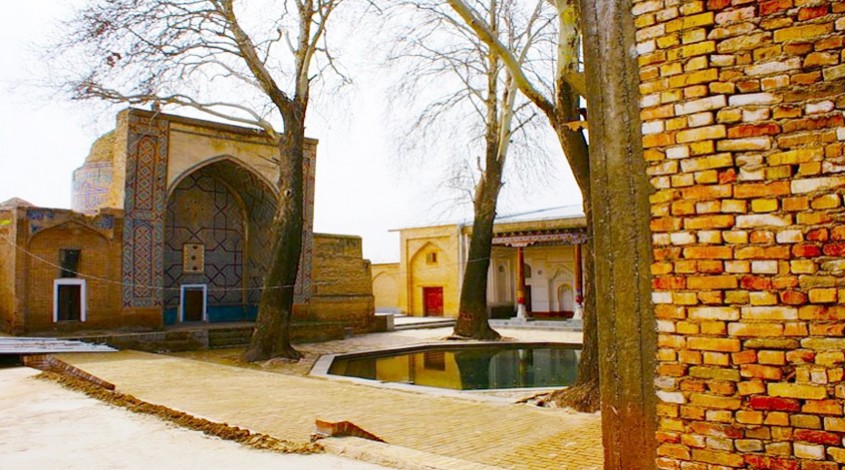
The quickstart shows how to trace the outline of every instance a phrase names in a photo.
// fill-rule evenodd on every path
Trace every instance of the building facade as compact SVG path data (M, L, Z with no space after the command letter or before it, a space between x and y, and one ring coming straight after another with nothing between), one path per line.
M0 210L0 328L14 333L50 330L133 327L154 328L186 322L254 321L271 249L270 226L276 209L277 149L263 131L134 109L119 113L116 129L96 141L84 165L74 172L72 210L40 208L13 201ZM362 331L372 325L373 308L369 263L362 259L360 237L313 234L313 208L317 141L308 140L305 163L305 218L302 255L296 288L296 316L302 319L338 321Z
M580 246L586 241L585 220L578 207L567 206L496 218L489 271L487 297L490 317L509 318L515 315L521 302L527 315L534 317L573 317L579 309L580 293ZM414 316L457 316L471 233L471 224L452 224L446 225L400 229L400 262L373 265L373 289L377 309L388 312L403 313Z

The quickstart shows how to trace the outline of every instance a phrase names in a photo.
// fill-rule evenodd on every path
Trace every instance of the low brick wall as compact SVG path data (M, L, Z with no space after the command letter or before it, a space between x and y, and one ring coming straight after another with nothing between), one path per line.
M118 349L129 349L152 352L173 351L185 351L205 349L209 348L208 330L202 329L190 330L165 331L137 333L107 333L102 335L86 336L70 338L91 343L106 344Z
M152 352L169 352L244 347L249 343L253 329L253 325L238 325L234 326L214 327L138 333L118 333L70 338L92 343L105 344L120 349L129 349ZM340 322L328 323L295 323L291 325L291 341L295 344L330 341L344 338L346 334L346 326Z

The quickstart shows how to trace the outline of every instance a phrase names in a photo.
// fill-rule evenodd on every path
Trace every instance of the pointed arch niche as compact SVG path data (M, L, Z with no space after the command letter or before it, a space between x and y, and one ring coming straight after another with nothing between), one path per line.
M164 243L164 320L166 324L197 317L181 311L186 303L182 297L183 286L204 286L204 299L196 304L205 306L204 318L209 322L242 321L254 321L260 297L260 291L267 268L272 242L270 228L276 208L276 194L272 186L259 175L234 158L223 156L208 161L188 171L175 181L169 191L166 212Z
M453 292L455 279L453 261L442 248L439 244L429 241L417 249L411 257L408 267L409 271L408 276L409 291L408 295L411 314L423 316L427 314L440 316L455 301ZM439 314L435 304L439 302Z

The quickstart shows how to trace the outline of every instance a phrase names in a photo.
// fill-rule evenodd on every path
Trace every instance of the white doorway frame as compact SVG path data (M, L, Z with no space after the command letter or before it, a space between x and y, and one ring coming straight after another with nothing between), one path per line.
M59 293L59 287L66 285L75 285L80 286L80 321L84 323L87 319L87 295L86 280L84 279L72 278L60 278L54 279L53 288L53 322L58 323L58 313L59 307L58 303Z
M179 321L180 323L184 322L184 310L185 294L186 290L202 290L203 295L202 314L202 321L206 322L208 321L207 306L207 284L183 284L180 288L179 315Z

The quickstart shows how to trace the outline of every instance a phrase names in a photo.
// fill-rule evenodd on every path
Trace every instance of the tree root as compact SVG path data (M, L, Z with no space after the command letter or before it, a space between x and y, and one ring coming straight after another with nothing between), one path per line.
M284 453L294 453L309 454L323 452L323 448L320 444L310 443L299 443L275 438L266 434L258 433L224 423L217 423L166 407L146 402L130 395L108 390L99 386L72 377L51 372L42 372L36 377L40 379L52 380L69 389L81 392L90 397L112 405L122 407L132 412L148 414L191 430L201 431L205 434L236 442L253 448Z
M245 350L241 356L241 361L250 363L266 361L278 358L287 359L297 361L303 358L303 354L291 346L288 346L280 351L276 351L272 353L266 353L259 348L249 348Z
M576 384L567 388L555 391L545 397L538 400L538 405L547 407L562 408L571 408L579 412L592 413L600 410L600 395L599 382L596 380L591 380L580 384Z
M501 335L496 331L489 327L481 331L475 331L468 334L463 334L463 332L458 332L457 327L447 339L452 340L474 340L497 341L502 339Z

